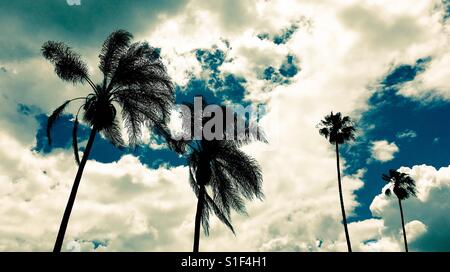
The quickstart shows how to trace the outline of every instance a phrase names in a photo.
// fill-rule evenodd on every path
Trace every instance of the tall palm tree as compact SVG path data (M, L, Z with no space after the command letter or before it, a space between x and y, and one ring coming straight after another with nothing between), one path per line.
M392 190L397 197L399 205L402 225L403 235L405 247L405 251L408 252L408 247L405 228L403 210L401 201L406 199L411 196L416 197L416 193L417 193L415 181L407 174L391 169L390 169L388 175L384 174L382 175L382 179L391 185L385 190L385 195L390 197Z
M66 229L84 168L89 156L96 134L101 132L114 146L122 147L124 144L117 114L117 108L121 108L123 124L128 132L129 145L133 146L137 144L141 134L142 127L146 126L167 136L169 131L166 126L169 117L169 113L174 101L174 95L173 86L156 49L143 42L131 43L132 34L123 30L117 30L109 35L103 44L99 57L100 61L99 68L103 75L102 81L98 84L94 84L88 73L88 65L71 48L62 42L48 41L42 47L42 55L53 64L56 73L62 80L74 83L87 83L93 91L86 96L67 100L50 115L47 126L47 133L49 144L51 144L51 129L55 122L71 102L78 101L82 102L75 116L73 128L73 148L75 159L79 166L65 210L54 247L54 252L59 252L62 246ZM78 155L78 143L77 138L78 116L82 111L84 121L92 128L81 162Z
M245 129L241 138L236 131L231 135L223 134L224 140L211 140L201 139L185 141L182 145L183 153L188 155L189 173L189 178L191 186L198 199L195 219L193 252L199 252L200 226L202 224L205 235L209 235L209 215L213 212L234 234L234 229L231 223L230 214L232 209L240 213L246 214L244 199L263 198L262 187L262 173L257 161L240 150L239 147L254 140L267 142L264 133L260 127L232 111L232 120L226 120L225 113L222 117L223 129L231 121L236 129L239 120L245 122ZM185 103L191 110L190 115L183 117L183 129L192 135L194 131L194 118L200 118L201 128L214 117L195 116L193 104ZM205 99L201 96L203 110L208 104ZM211 190L212 196L206 191L208 186ZM222 111L226 112L225 106L221 106ZM255 130L250 129L253 125Z
M341 179L339 157L339 145L354 139L354 135L355 129L351 120L350 117L346 116L342 117L341 113L339 112L334 115L332 111L331 114L326 116L319 124L319 133L327 139L328 139L331 144L335 145L336 156L337 160L337 166L338 184L341 208L346 239L348 250L350 252L352 252L350 239L348 230L343 197Z
M246 210L243 198L251 200L255 197L263 199L262 186L262 176L260 167L255 160L240 150L236 144L230 141L211 141L203 140L196 143L199 145L191 152L188 159L190 176L190 183L198 199L195 218L194 241L193 252L199 252L200 230L200 223L203 227L206 236L209 234L209 216L212 211L234 234L234 230L231 224L230 214L231 209L246 215ZM211 188L212 198L208 193L206 189L208 186Z

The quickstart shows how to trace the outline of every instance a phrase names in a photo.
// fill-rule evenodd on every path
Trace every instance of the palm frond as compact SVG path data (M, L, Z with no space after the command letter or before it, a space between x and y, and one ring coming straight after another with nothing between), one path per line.
M74 157L77 164L78 165L80 164L80 160L78 150L78 139L77 134L79 121L78 123L78 117L76 117L73 124L72 137L72 146L74 154Z
M114 94L120 104L127 100L128 104L132 105L143 114L146 115L152 116L153 119L157 119L161 118L164 122L170 117L170 113L174 99L173 89L167 89L159 88L162 86L156 87L151 84L145 84L147 85L133 86L122 89L120 89Z
M324 127L319 129L319 134L323 136L327 139L329 138L329 131L327 127Z
M61 115L64 110L71 101L69 100L67 100L61 105L53 111L53 112L48 118L46 131L47 133L47 137L49 145L51 145L52 140L51 139L51 130L55 122Z
M157 134L163 137L169 148L179 154L183 154L186 150L187 142L183 140L179 140L173 139L170 130L166 124L168 123L167 121L162 123L156 122L147 122L147 126L149 129L153 129Z
M391 182L391 177L387 175L383 174L382 177L383 180L387 182Z
M122 108L122 113L125 125L129 133L130 142L132 145L136 144L137 140L141 132L140 127L145 124L150 130L154 129L158 133L166 139L170 147L177 151L182 152L182 146L171 138L170 130L166 127L170 117L171 106L174 100L173 89L165 89L161 86L154 86L150 84L143 84L145 85L132 86L119 90L114 94Z
M130 146L135 146L138 142L140 138L142 131L142 127L145 121L145 116L143 116L138 106L134 104L129 100L121 100L122 110L122 114L125 126L127 130L128 134L129 142Z
M233 227L231 223L230 215L223 212L216 204L210 196L206 193L205 194L205 198L206 202L209 206L210 209L212 209L214 213L222 223L223 223L235 234L234 228Z
M71 50L71 48L61 42L48 41L43 45L41 50L44 57L51 62L54 66L55 73L62 79L73 83L82 82L88 78L88 68L86 63L82 61L80 55Z
M384 181L392 183L392 190L395 195L401 200L407 199L412 196L415 197L417 192L415 181L407 174L398 171L393 169L389 169L389 175L383 174L382 178ZM390 195L391 191L391 190L387 189L385 193L388 197Z
M120 149L124 147L125 145L122 135L120 127L118 124L117 120L114 120L113 124L104 128L102 132L106 139L116 147Z
M232 209L241 214L247 215L247 211L239 190L236 186L236 183L234 179L230 174L230 173L216 163L213 163L213 175L212 184L214 196L214 200L217 204L221 210L223 210L225 214L230 214L231 210Z
M192 172L194 171L193 169L194 165L193 167L189 162L189 179L190 185L194 192L197 197L198 197L199 193L199 187L195 179L195 174Z
M120 86L142 85L149 84L154 84L157 82L168 89L172 89L172 84L164 66L159 57L155 57L157 50L146 43L133 43L128 48L127 52L121 56L114 74L114 84Z
M261 199L263 198L262 187L262 175L260 167L256 160L247 155L236 147L230 146L232 147L225 148L219 153L216 162L222 167L222 171L226 172L235 184L240 193L246 198L250 200L254 197Z
M390 196L391 194L391 188L390 190L389 188L385 190L385 194L386 196Z
M201 212L201 221L205 236L209 236L209 225L210 213L210 209L205 199L203 202L203 206ZM206 193L205 191L205 195L206 197Z
M130 44L132 38L133 38L132 34L127 31L123 30L116 30L110 34L103 44L100 55L99 54L100 62L99 67L106 79L107 77L111 78L113 73L117 66L120 58L125 54Z

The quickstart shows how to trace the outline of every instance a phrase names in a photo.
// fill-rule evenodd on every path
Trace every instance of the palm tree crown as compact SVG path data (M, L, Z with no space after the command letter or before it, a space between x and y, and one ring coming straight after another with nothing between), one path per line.
M408 252L408 245L405 224L404 216L403 212L402 201L412 196L416 196L416 187L415 182L408 174L399 172L398 170L390 169L388 175L383 174L382 179L387 182L388 182L389 186L384 193L388 196L392 195L391 194L392 190L397 197L400 211L401 221L402 226L405 251Z
M229 135L222 135L224 140L208 140L204 139L198 140L181 140L181 153L187 154L189 167L190 183L198 199L201 223L207 236L209 232L209 216L212 212L228 227L235 233L229 216L232 209L240 213L246 213L244 198L250 200L257 198L262 199L262 175L260 167L256 160L247 155L238 148L255 140L267 142L265 135L260 127L233 111L231 121L235 125L240 121L245 121L245 128L243 137L237 137L237 134ZM184 104L191 109L190 115L183 115L183 130L192 136L194 129L194 119L199 117L193 114L194 105L189 103ZM201 115L199 122L202 127L215 116L206 117ZM226 116L222 116L223 127L225 128L230 120L225 120ZM203 109L208 105L207 101L201 96ZM226 110L225 106L221 106L222 111ZM210 188L211 196L206 187Z
M83 102L75 117L73 132L73 144L75 159L79 164L77 141L78 114L82 111L84 115L84 121L104 135L114 145L120 147L124 145L117 115L117 106L121 107L122 119L127 130L129 142L132 146L136 144L140 137L142 127L147 126L156 130L166 136L168 131L165 125L169 116L170 108L174 100L173 86L160 58L158 50L145 43L131 43L132 34L123 30L116 30L106 39L101 50L99 67L103 75L103 81L99 84L94 84L89 76L87 65L70 47L61 42L47 41L42 48L42 55L53 64L56 73L61 79L74 83L88 83L93 91L87 96L68 100L55 110L48 119L47 134L50 145L51 143L51 129L55 121L62 113L69 103L75 100L82 100Z
M262 186L262 173L257 161L240 150L236 144L230 141L209 141L203 140L197 142L197 148L192 150L188 158L190 174L190 183L197 197L200 186L211 187L212 197L206 191L204 196L201 220L206 236L209 232L209 216L212 210L222 222L234 232L233 226L231 225L230 214L231 209L241 213L246 214L246 210L243 198L251 200L255 197L263 199Z
M334 115L332 111L331 114L326 116L319 124L319 133L323 136L328 139L331 144L342 144L350 140L354 140L355 136L355 129L351 120L350 117L346 116L342 117L341 113L339 112Z
M382 179L390 184L390 186L385 192L386 196L390 196L392 191L393 191L395 195L400 199L398 200L404 200L412 196L416 196L417 191L415 182L408 174L399 172L399 171L392 169L389 170L389 175L383 174Z

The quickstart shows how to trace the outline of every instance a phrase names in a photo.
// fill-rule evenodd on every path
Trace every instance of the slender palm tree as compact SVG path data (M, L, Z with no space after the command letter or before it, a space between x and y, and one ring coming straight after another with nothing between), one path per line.
M125 127L128 133L128 141L131 146L136 145L140 139L141 129L145 126L167 136L169 131L166 125L174 98L173 86L157 50L146 43L131 43L132 34L123 30L117 30L109 35L103 44L99 57L100 61L99 68L103 76L102 81L98 84L94 84L88 73L88 65L70 47L61 42L48 41L42 47L42 55L53 64L56 73L62 80L74 83L87 83L93 91L86 96L67 100L52 113L48 119L47 134L49 144L51 144L51 129L55 122L71 102L82 101L76 113L73 128L73 148L75 159L79 166L65 210L54 247L54 252L59 252L62 246L66 229L84 168L89 156L96 134L100 133L114 145L120 147L125 146L119 122L123 121ZM91 132L81 160L79 160L77 135L78 117L82 112L84 121L90 126ZM117 108L121 108L122 120L117 117Z
M382 175L382 179L388 183L389 183L389 187L386 189L385 194L387 196L391 196L392 190L397 197L399 205L403 234L404 241L405 247L405 251L408 252L408 247L405 228L403 210L401 201L406 199L412 196L415 197L417 192L415 182L408 174L404 173L391 169L390 169L388 175L384 174Z
M339 145L354 139L354 135L355 129L351 120L350 117L346 116L342 117L341 113L339 112L334 115L332 111L331 114L326 116L319 124L319 133L329 140L331 144L335 145L335 147L337 162L338 187L339 189L340 203L347 245L349 252L352 252L351 244L348 230L343 197L341 179L339 157Z
M183 153L188 155L189 173L189 178L191 186L198 199L195 220L193 252L199 252L200 226L202 224L205 235L209 235L209 217L212 212L234 233L234 229L231 223L230 214L232 209L242 214L246 214L244 199L251 200L255 198L262 199L262 176L260 167L255 159L245 154L239 147L254 140L268 142L261 128L233 111L231 120L226 120L226 114L223 114L222 118L223 129L232 121L235 129L241 120L246 124L241 136L235 130L233 134L224 135L222 140L193 139L183 143ZM183 129L192 135L195 129L194 124L195 118L200 118L201 128L214 117L195 116L193 104L185 103L191 110L190 114L183 117ZM201 96L203 110L208 105L207 101ZM208 186L211 190L212 196L206 191ZM225 106L221 106L222 112L227 110Z
M230 213L232 209L242 214L246 214L246 210L243 198L250 200L256 198L263 199L262 186L262 176L260 167L255 160L240 150L236 144L230 141L209 141L203 140L196 143L199 145L191 152L188 159L190 176L190 183L198 199L195 218L194 241L193 251L198 253L200 238L200 223L203 227L206 236L209 234L209 216L211 211L234 233L233 225L231 224ZM210 186L213 197L209 195L206 188Z

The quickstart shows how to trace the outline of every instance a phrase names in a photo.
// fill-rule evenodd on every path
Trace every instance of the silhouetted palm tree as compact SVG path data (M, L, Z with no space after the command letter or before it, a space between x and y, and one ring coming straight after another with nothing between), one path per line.
M207 236L209 233L209 216L212 210L220 220L235 233L231 224L230 213L231 208L240 213L247 214L243 198L251 200L255 197L263 199L262 186L262 176L260 168L256 160L247 155L238 148L235 144L230 141L209 141L204 140L197 142L198 147L192 151L188 158L190 175L190 183L198 199L195 221L194 241L193 252L199 252L200 228L200 222ZM206 190L206 186L210 186L213 197L210 196Z
M184 150L188 155L190 183L198 199L195 220L193 252L199 252L200 230L201 224L207 236L209 232L209 216L212 212L234 233L230 217L231 209L244 214L246 213L244 198L250 200L255 198L263 199L261 170L256 160L242 152L239 147L254 140L267 141L260 127L249 121L244 119L233 111L232 121L236 127L238 120L246 121L244 136L239 138L236 132L232 135L224 136L224 140L209 140L203 139L186 141L184 146L188 148ZM191 109L191 116L183 116L184 131L190 130L191 135L194 131L194 122L193 105L186 103ZM207 117L202 116L201 121L202 126L215 116ZM224 113L223 127L226 127L227 120ZM203 109L207 106L207 102L202 98ZM211 187L212 196L207 192L206 187ZM188 119L191 126L185 126ZM222 111L225 111L225 107L221 105ZM250 129L254 125L255 130Z
M47 41L42 48L42 55L53 64L57 75L62 79L74 83L88 83L93 92L86 96L68 100L55 110L48 119L47 132L48 140L51 145L51 130L54 123L60 116L69 103L76 100L81 100L82 104L75 115L73 130L73 147L75 159L79 166L58 233L54 248L54 252L60 252L69 219L83 171L94 141L97 132L101 132L113 145L120 147L124 145L116 109L121 108L123 122L128 132L129 144L133 146L138 143L142 127L146 126L167 136L169 131L165 125L169 117L169 112L174 100L173 86L159 55L158 50L145 43L131 43L132 34L123 30L117 30L109 35L105 41L101 50L99 67L103 75L102 83L94 84L88 73L88 67L78 54L62 42ZM78 116L82 111L84 120L92 129L81 161L79 161L77 136Z
M340 201L342 214L343 218L343 222L348 250L350 252L352 252L350 239L347 225L347 221L345 212L343 196L342 190L339 160L339 145L354 139L354 135L355 129L351 120L348 116L342 117L340 111L334 115L332 111L331 114L326 116L319 124L319 133L329 140L329 142L335 146L337 162L337 168L338 182Z
M385 192L386 196L390 196L392 191L397 196L400 210L401 220L405 247L405 251L408 252L408 247L405 228L403 210L401 201L406 199L411 196L416 197L416 186L415 182L408 174L399 172L390 168L389 175L382 174L382 179L390 184L389 188Z

